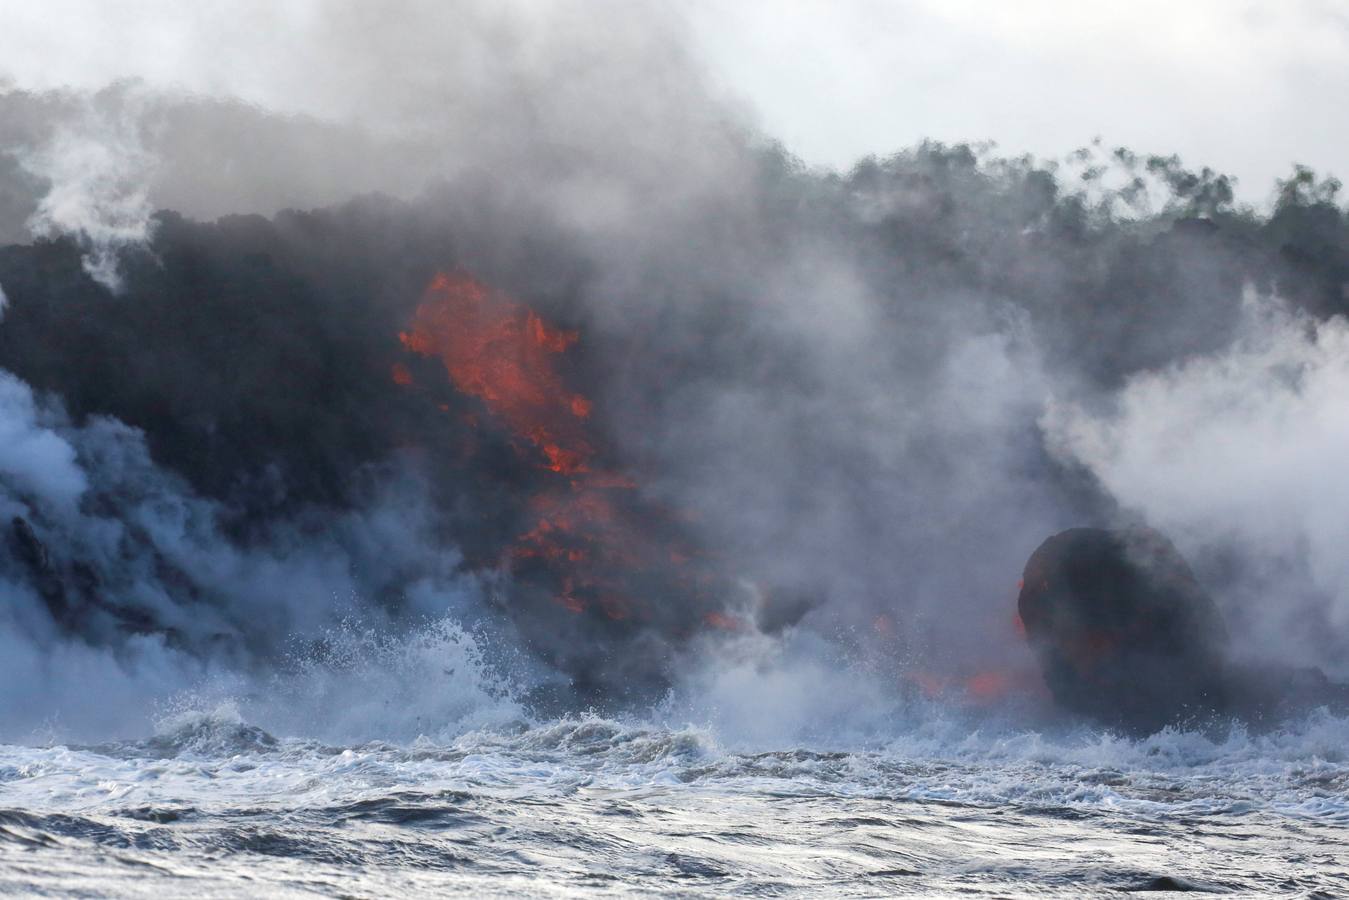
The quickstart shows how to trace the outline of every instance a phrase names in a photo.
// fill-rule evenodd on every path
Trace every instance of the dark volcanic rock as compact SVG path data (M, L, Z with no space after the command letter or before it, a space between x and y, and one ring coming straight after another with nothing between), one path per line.
M1225 625L1213 600L1197 582L1185 560L1167 538L1155 530L1143 528L1116 531L1078 527L1050 537L1029 557L1018 602L1020 616L1053 698L1062 708L1111 726L1142 732L1197 718L1231 715L1255 722L1273 720L1318 705L1349 707L1349 687L1335 684L1317 669L1272 665L1245 665L1231 660Z

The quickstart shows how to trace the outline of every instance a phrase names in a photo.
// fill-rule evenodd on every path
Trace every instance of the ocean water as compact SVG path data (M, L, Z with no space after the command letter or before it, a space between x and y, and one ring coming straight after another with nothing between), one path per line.
M543 896L636 893L699 896L897 895L1060 896L1166 889L1314 897L1349 894L1349 765L1343 757L1349 722L1314 717L1292 730L1262 737L1163 733L1138 742L1084 733L1052 741L1033 733L917 733L873 749L829 750L790 746L753 752L724 750L713 735L586 717L466 733L454 741L333 746L305 739L278 739L225 713L185 719L153 738L99 745L0 748L0 892L18 895L133 896L434 896L457 890L477 896L524 894Z
M717 709L696 723L696 704L670 704L643 716L534 718L479 669L463 636L443 631L391 650L386 646L342 672L293 671L263 691L228 701L196 694L159 709L149 733L96 742L33 735L0 746L0 894L24 896L287 897L680 895L684 896L1081 896L1153 890L1207 891L1248 896L1336 897L1349 895L1349 721L1318 712L1276 731L1255 734L1237 727L1166 731L1136 740L1058 721L972 715L942 703L870 711L862 728L837 718L810 732L789 716L783 693L814 703L782 672L743 689L785 726L777 735L747 717L724 690L701 695Z

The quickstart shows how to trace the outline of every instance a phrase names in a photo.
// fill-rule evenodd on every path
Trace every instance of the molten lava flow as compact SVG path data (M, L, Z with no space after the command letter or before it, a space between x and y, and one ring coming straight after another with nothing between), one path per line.
M457 391L482 401L489 416L535 453L540 480L528 504L529 525L504 552L503 560L523 583L547 588L556 604L575 614L595 609L614 621L645 617L650 610L633 599L676 593L685 599L704 600L707 577L689 565L694 553L677 540L670 516L637 501L630 476L595 469L596 445L587 430L593 406L589 399L568 389L558 369L563 354L578 342L577 332L556 330L531 309L465 275L441 275L434 278L401 341L408 351L440 360ZM392 375L398 384L412 384L411 373L399 366Z
M928 699L944 699L957 698L963 703L977 707L990 707L1008 702L1015 696L1040 696L1044 693L1043 682L1035 671L1017 659L1009 659L998 668L958 669L941 672L919 669L909 671L904 678ZM875 634L884 639L892 639L896 633L894 620L884 612L874 620L872 627ZM1025 640L1025 627L1018 612L1014 614L1008 624L1019 639Z
M550 470L567 475L586 473L594 451L585 434L583 424L592 411L589 399L566 390L555 366L555 358L578 340L577 332L553 330L536 313L468 276L440 274L433 280L407 331L399 335L406 348L421 355L439 357L456 389L479 400L516 435L538 448Z
M967 678L964 685L967 692L976 699L985 702L989 702L1003 699L1010 691L1012 684L1012 680L1008 672L993 670L978 673Z
M719 629L727 631L738 631L743 630L747 627L739 618L729 615L723 612L715 610L706 614L703 619L706 624Z

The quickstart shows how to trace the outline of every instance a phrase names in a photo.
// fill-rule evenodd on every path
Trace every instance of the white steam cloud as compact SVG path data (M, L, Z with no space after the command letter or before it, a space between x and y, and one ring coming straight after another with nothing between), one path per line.
M43 422L48 417L40 411L28 387L10 374L0 371L0 478L24 494L34 496L65 510L73 510L87 487L87 480L77 463L74 449L69 442Z
M1243 562L1242 582L1222 598L1253 626L1259 644L1252 652L1279 654L1290 631L1349 634L1349 481L1345 468L1349 451L1349 323L1340 317L1321 322L1293 312L1276 301L1247 292L1243 334L1229 349L1132 378L1108 413L1069 406L1052 407L1044 423L1060 452L1086 464L1118 499L1173 536L1195 558L1202 559L1207 546L1223 542L1234 544ZM1325 664L1344 663L1332 655Z
M77 116L56 126L46 141L18 155L20 163L29 173L49 186L26 225L37 238L65 234L76 236L84 249L83 266L92 278L115 292L121 288L118 253L128 247L144 245L151 235L153 207L149 193L155 160L142 141L142 102L135 91L123 92L112 109L85 100Z
M35 235L75 234L87 247L86 265L92 277L117 287L116 251L145 242L158 207L202 218L319 206L374 191L408 199L432 184L468 174L510 175L522 196L555 210L559 219L606 238L663 217L733 186L748 129L743 112L713 100L706 79L689 50L685 24L650 3L404 2L397 11L341 0L315 8L274 9L272 4L251 4L248 13L164 10L162 24L183 52L168 69L125 64L93 93L73 93L20 83L8 98L0 89L0 114L48 123L15 130L1 145L42 186L27 228ZM218 45L232 39L247 45L248 66L219 68ZM242 15L266 24L237 32Z
M221 508L151 461L141 433L111 418L95 417L76 425L56 402L37 397L24 382L0 370L0 539L18 551L0 556L0 680L25 689L6 691L0 699L0 740L42 725L55 710L80 734L143 729L149 701L160 700L215 673L248 671L258 660L274 657L287 641L318 640L343 621L388 624L371 600L380 588L379 573L415 570L418 576L405 580L404 612L413 623L453 614L464 623L482 622L480 587L460 571L458 554L426 532L421 484L394 479L385 485L386 493L362 511L321 521L278 522L258 547L231 541L221 528ZM63 632L61 622L79 622L79 637Z

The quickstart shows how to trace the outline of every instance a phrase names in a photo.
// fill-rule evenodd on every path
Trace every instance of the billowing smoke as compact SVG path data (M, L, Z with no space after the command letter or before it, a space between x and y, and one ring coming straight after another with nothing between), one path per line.
M259 46L254 78L227 80L188 65L176 80L195 94L150 81L60 92L13 91L0 97L0 284L1 434L1 559L10 678L36 680L44 669L120 672L130 699L200 682L211 673L256 673L332 659L330 635L345 622L406 635L443 616L530 658L524 701L541 709L655 701L674 685L730 709L755 677L761 689L831 699L813 673L857 667L870 703L917 683L972 683L1025 661L1014 623L1015 582L1028 553L1053 530L1140 518L1177 533L1251 649L1342 665L1347 622L1333 471L1347 438L1332 403L1344 379L1343 314L1349 306L1349 223L1330 182L1296 169L1268 212L1237 206L1229 178L1167 158L1089 148L1059 163L929 143L837 173L808 170L708 86L675 19L637 4L613 4L598 36L594 4L409 4L406 17L341 2L285 26L294 43ZM585 465L561 464L548 435L500 414L500 379L529 335L550 346L548 384L563 384L586 448ZM476 285L508 314L479 366L407 337L436 284ZM41 708L78 705L78 682L59 679L6 714L31 726Z
M115 292L121 287L116 258L120 249L143 245L149 240L152 209L146 191L146 173L153 164L138 135L140 117L133 96L126 97L123 104L101 109L85 100L72 122L59 122L43 144L18 160L34 179L49 186L26 225L33 236L48 237L63 234L74 235L86 250L82 264L91 278Z
M1349 572L1344 559L1346 487L1342 472L1349 436L1344 400L1349 386L1349 326L1341 316L1323 322L1251 292L1237 340L1217 353L1184 359L1164 369L1135 374L1107 409L1092 413L1077 409L1053 409L1046 414L1047 429L1062 451L1089 466L1109 492L1184 543L1192 558L1205 562L1241 624L1249 655L1297 657L1342 673L1348 661L1344 637L1349 626Z
M299 638L314 638L348 620L379 625L371 604L395 578L405 607L423 623L452 612L466 624L482 623L482 583L460 573L456 555L429 535L422 482L389 478L358 512L294 518L270 525L254 542L232 540L223 531L224 509L151 461L141 433L114 419L91 415L77 426L55 400L35 398L29 386L6 373L0 380L0 514L4 521L5 551L0 578L5 597L5 679L26 689L6 693L4 718L10 728L33 727L54 713L115 724L132 702L197 683L211 671L257 674Z

